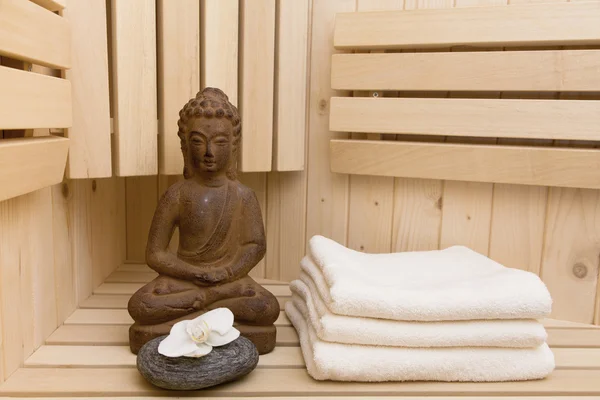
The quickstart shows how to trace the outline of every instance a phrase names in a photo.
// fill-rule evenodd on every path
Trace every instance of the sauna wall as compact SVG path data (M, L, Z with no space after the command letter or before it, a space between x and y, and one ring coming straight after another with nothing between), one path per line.
M90 296L93 288L98 286L125 258L124 233L124 210L123 181L116 179L100 179L96 180L69 181L8 200L0 202L0 370L0 378L8 377L73 312L78 302Z
M540 275L554 298L553 317L587 323L600 323L598 268L600 253L600 192L596 190L381 177L353 176L331 173L329 167L329 139L349 136L328 131L329 98L343 93L330 90L330 58L333 53L332 34L336 12L462 7L491 5L507 7L507 0L340 0L312 1L310 6L307 66L306 141L305 168L297 171L277 171L241 174L241 181L254 189L261 203L267 234L267 255L251 274L255 276L290 281L299 275L299 259L305 254L307 239L316 234L324 235L355 249L368 252L409 251L438 249L458 244L465 245L510 267L525 269ZM178 176L127 178L127 258L142 263L146 234L158 196ZM492 93L487 97L556 97L570 94L516 94ZM277 121L282 130L291 127L291 122ZM447 93L443 96L460 96L460 93ZM512 4L523 0L508 0ZM504 142L492 139L490 143Z

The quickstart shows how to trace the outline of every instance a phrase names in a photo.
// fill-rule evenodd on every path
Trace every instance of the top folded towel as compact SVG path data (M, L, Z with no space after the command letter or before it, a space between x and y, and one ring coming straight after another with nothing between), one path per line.
M494 261L463 246L455 246L441 250L378 254L370 254L354 251L318 234L309 240L309 254L301 262L302 270L312 278L328 308L335 314L412 321L439 321L485 319L534 319L548 316L551 310L552 300L547 288L538 276L530 272L505 267Z

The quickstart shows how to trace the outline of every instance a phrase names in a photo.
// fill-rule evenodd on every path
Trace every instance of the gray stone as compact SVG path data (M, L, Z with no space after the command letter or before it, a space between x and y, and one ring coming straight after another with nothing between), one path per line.
M213 386L234 380L244 376L251 372L257 365L259 358L258 350L252 342L244 337L240 337L227 345L216 347L208 354L200 358L182 357L173 358L164 356L158 353L158 345L167 336L162 336L147 342L140 350L137 356L137 368L144 378L154 385L165 389L180 390L196 390Z

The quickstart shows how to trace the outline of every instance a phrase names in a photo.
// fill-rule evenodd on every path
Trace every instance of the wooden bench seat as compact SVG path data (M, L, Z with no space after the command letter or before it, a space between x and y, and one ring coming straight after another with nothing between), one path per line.
M315 396L322 397L383 396L396 398L429 395L441 399L450 399L462 396L492 397L499 396L509 399L522 399L529 396L548 399L552 396L582 396L581 398L600 396L600 326L549 319L544 320L556 360L557 368L549 378L539 381L500 383L451 383L429 382L385 383L372 384L358 383L318 382L308 376L295 331L283 311L276 323L278 331L277 346L273 352L261 357L257 369L241 380L192 394L219 397L280 397L289 398ZM126 299L140 286L154 278L155 274L144 265L124 265L111 275L84 304L90 307L77 309L47 340L0 388L0 396L33 397L72 397L175 396L183 393L162 391L147 383L135 369L136 357L128 349L128 328L131 320L126 310ZM258 281L277 295L282 306L291 297L287 283L267 280Z

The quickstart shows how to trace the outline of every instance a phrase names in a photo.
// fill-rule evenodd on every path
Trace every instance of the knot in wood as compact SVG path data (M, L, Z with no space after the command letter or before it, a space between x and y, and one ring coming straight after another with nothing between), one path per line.
M576 263L573 267L573 273L577 278L582 279L586 277L588 272L588 270L587 266L582 263Z

